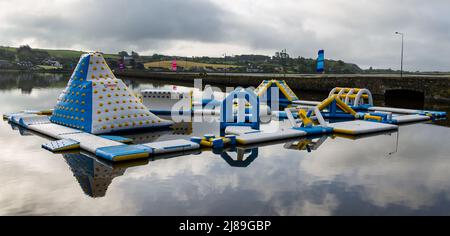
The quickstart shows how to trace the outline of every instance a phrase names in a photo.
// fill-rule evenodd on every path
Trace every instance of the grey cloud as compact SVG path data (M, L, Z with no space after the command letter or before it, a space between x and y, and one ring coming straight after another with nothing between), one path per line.
M74 45L81 45L89 47L111 47L116 50L132 45L142 49L153 48L152 43L162 44L158 41L182 40L203 41L220 41L222 37L221 29L225 28L221 19L227 13L215 5L205 0L198 0L186 1L180 0L166 1L162 0L150 1L135 0L127 1L113 1L99 0L97 1L85 1L85 3L69 4L68 11L63 14L53 14L17 15L10 19L9 26L4 32L13 41L22 38L35 38L47 45L51 46L70 47Z

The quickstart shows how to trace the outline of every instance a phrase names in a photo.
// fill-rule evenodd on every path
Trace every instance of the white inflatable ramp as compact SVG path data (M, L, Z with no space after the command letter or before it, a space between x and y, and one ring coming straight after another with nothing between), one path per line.
M56 139L63 139L62 135L69 134L83 133L82 131L64 126L52 123L47 123L49 124L42 124L30 125L26 128Z
M146 158L148 157L151 150L150 148L142 145L127 145L121 144L121 145L101 147L99 148L94 152L96 156L115 162L120 161L126 161L138 159L142 158Z
M200 145L196 143L186 140L182 139L179 139L175 140L163 141L144 144L141 144L151 149L151 153L156 155L159 154L170 153L186 151L190 150L199 149Z
M80 147L85 150L96 154L96 150L100 148L114 146L122 146L123 144L119 142L100 137L95 135L83 132L81 133L64 134L60 135L60 139L71 139L79 142L80 143Z
M379 132L390 130L394 130L398 129L398 125L387 124L375 122L359 120L355 120L353 121L341 122L328 124L328 127L332 127L333 128L333 132L338 133L353 135L357 135L364 134Z
M419 110L409 109L397 108L387 107L372 107L368 108L369 111L373 111L390 112L398 114L407 114L414 115L412 114L418 115L429 116L433 118L446 118L447 114L446 112L442 111Z
M400 108L384 107L379 107L375 106L373 107L368 108L369 111L380 111L396 113L401 114L417 114L423 112L419 110L407 109Z
M240 135L247 134L260 133L263 131L252 129L251 127L245 126L230 126L225 129L225 133L231 135Z
M141 91L142 99L144 105L149 108L152 113L161 115L182 114L189 114L192 112L193 96L193 92L183 92L171 90L150 89L146 89Z
M61 139L63 140L58 140L52 141L48 143L42 145L43 148L48 150L52 152L57 152L71 150L80 148L79 142L74 140L68 139Z
M419 115L402 115L398 116L393 116L393 120L395 120L397 124L410 123L414 122L418 122L427 121L431 119L429 116Z
M240 144L245 145L259 143L274 141L279 140L295 138L305 136L307 135L307 133L303 131L291 129L285 129L287 130L283 130L273 133L269 133L261 131L256 130L246 133L241 134L236 137L237 143Z

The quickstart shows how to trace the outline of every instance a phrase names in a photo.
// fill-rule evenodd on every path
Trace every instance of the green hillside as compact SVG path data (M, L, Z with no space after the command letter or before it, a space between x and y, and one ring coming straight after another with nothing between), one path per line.
M10 67L14 69L23 69L24 66L18 66L17 63L20 62L30 62L36 69L53 70L59 69L72 70L78 61L81 55L86 52L73 50L47 49L34 49L26 45L19 48L13 47L8 47L0 46L0 60L5 62L5 61L10 63ZM117 61L121 57L116 54L104 54L105 59L111 62ZM50 65L43 65L44 60L51 60L59 62L63 67L57 67Z
M33 50L41 52L48 53L51 57L60 58L75 58L79 59L80 56L87 52L81 51L72 50L52 49L33 49ZM18 48L12 47L8 47L0 46L0 50L5 50L13 53L17 53ZM115 54L104 54L105 59L106 58L115 59L120 59L119 55Z
M223 57L179 57L167 55L161 55L155 54L151 56L142 56L135 52L129 54L125 51L121 51L116 54L103 54L112 70L119 67L119 61L123 55L126 68L131 68L141 70L166 71L171 71L172 60L176 58L179 70L189 72L211 72L260 73L289 73L312 74L316 73L316 59L297 57L291 57L277 53L273 56L259 55L238 55ZM34 49L27 45L18 48L12 47L4 47L0 46L0 68L24 70L36 69L37 70L62 70L69 71L74 69L81 55L86 52L73 50L45 49ZM339 60L325 60L325 69L326 73L342 74L353 74L366 72L355 64L349 63Z

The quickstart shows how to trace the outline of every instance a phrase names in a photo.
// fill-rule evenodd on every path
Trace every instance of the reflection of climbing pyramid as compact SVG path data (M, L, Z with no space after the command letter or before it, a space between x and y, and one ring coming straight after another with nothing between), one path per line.
M84 193L92 197L104 197L108 188L112 181L115 177L122 176L125 172L126 168L110 168L86 156L79 154L64 154L63 156L73 173L80 185Z
M101 53L89 53L83 55L74 71L66 88L60 96L54 110L51 121L55 123L78 129L95 134L107 133L116 131L142 128L168 126L174 122L161 119L149 111L123 82L122 80L116 78L106 63Z

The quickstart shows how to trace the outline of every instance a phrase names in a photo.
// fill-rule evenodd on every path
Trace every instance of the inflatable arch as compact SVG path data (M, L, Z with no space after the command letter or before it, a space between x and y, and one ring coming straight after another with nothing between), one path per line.
M330 97L337 94L340 99L344 99L344 103L355 108L363 106L373 106L373 98L371 93L368 89L354 88L342 88L336 87L330 91L329 97Z

